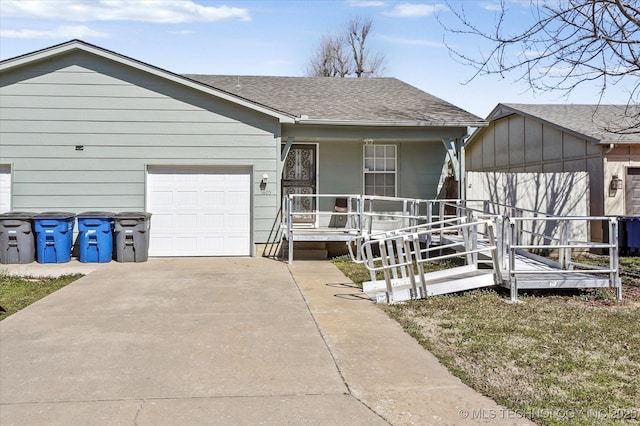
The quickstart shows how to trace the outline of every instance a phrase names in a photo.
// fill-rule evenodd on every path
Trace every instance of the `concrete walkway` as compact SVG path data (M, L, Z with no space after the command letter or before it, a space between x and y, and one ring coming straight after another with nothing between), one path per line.
M166 259L155 258L143 263L115 263L94 265L88 275L0 323L0 425L119 425L296 424L333 425L528 424L523 420L463 385L370 301L362 299L358 290L330 262L300 261L291 266L264 258L200 258ZM73 269L74 261L64 265L31 265L34 275L56 274L56 267ZM0 269L16 269L24 265L2 265Z

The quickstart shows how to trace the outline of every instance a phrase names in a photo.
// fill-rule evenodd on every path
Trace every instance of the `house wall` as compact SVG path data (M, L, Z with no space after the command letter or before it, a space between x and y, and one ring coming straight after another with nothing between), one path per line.
M246 166L252 169L253 203L252 207L253 239L257 243L266 240L277 212L279 179L271 179L265 192L260 191L259 184L264 172L276 177L280 142L278 121L273 118L127 66L85 53L75 52L0 75L0 144L0 163L12 165L12 210L41 211L62 210L76 213L89 210L138 211L145 209L145 189L146 169L147 165L175 165Z
M393 144L397 146L397 197L431 199L437 196L442 173L447 161L446 150L441 142L390 142L380 142L386 144ZM364 192L363 167L363 142L331 141L319 143L319 191L323 193L348 194L360 194Z
M623 188L615 191L611 191L607 188L605 196L605 209L609 215L624 216L632 214L627 211L627 203L626 196L631 196L631 193L624 190L628 184L627 179L627 168L631 167L640 168L640 146L635 145L619 145L605 154L604 163L604 177L605 187L609 185L613 176L616 175L623 180Z

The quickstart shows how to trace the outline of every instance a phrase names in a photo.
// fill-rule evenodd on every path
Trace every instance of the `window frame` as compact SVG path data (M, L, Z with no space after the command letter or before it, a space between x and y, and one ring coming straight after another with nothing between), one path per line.
M363 187L363 194L372 196L397 197L398 176L398 148L396 144L365 144L363 147L363 161L362 165ZM367 175L393 175L394 180L393 187L393 194L388 194L387 191L392 186L385 185L379 186L366 184L367 179ZM367 167L367 160L371 160L375 163L377 159L383 161L384 166L384 170L370 170ZM388 170L387 167L388 161L392 159L387 155L389 147L393 147L393 161L392 170ZM381 157L376 156L376 147L384 147L384 155ZM376 195L376 188L382 188L385 195ZM373 155L367 155L367 149L373 149ZM373 193L368 193L366 189L370 186L373 190ZM374 169L376 168L374 163Z

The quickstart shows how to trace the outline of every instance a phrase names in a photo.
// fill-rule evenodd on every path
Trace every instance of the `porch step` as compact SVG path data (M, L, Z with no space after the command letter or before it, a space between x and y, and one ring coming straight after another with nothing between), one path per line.
M317 249L313 250L310 249L300 250L296 248L294 251L294 260L324 260L328 259L328 250L321 250ZM285 253L285 259L288 255L288 253Z
M325 242L295 242L293 253L294 260L323 260L328 259L329 250L328 250ZM288 245L285 243L282 248L281 253L282 258L288 258Z

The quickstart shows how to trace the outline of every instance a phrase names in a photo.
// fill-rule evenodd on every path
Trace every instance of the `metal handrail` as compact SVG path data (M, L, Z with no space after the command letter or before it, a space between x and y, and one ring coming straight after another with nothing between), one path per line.
M517 275L546 274L561 274L565 275L589 273L609 275L609 285L616 289L616 296L619 300L623 297L620 277L618 253L618 228L617 217L593 216L588 217L574 216L563 217L552 215L545 217L526 218L520 217L510 217L506 223L508 239L508 272L511 283L511 299L516 300L518 286ZM558 267L548 271L519 269L516 268L516 254L522 254L524 250L558 250ZM550 221L559 222L561 228L559 237L543 236L551 243L545 244L520 244L523 226L517 226L521 222L534 221ZM571 238L571 224L577 221L608 221L608 243L576 240ZM609 267L607 268L579 263L572 260L572 254L574 250L589 250L592 249L601 249L608 250L609 260ZM576 265L582 269L575 269Z
M346 232L352 232L354 236L347 245L352 260L378 269L368 267L375 281L375 272L381 268L369 263L375 244L383 251L380 241L405 241L416 236L427 242L437 233L455 232L462 223L475 224L474 234L492 238L496 251L493 257L496 273L503 271L509 274L513 300L517 298L517 275L558 273L567 274L589 273L608 274L610 286L616 288L618 299L622 297L618 263L617 219L606 216L562 216L481 200L432 200L361 195L357 194L291 194L284 197L283 229L289 240L289 261L292 262L294 224L292 218L293 214L303 214L315 217L337 214L333 211L292 212L293 200L297 197L336 198L347 198L347 211L338 213L356 220L347 222L353 225L341 229ZM553 271L545 272L516 269L515 264L516 255L525 254L531 257L535 255L526 251L543 251L558 250L558 262L546 260L548 264L557 264ZM594 221L605 221L609 223L608 243L578 240L571 235L575 222L586 222L588 235L588 225ZM572 255L575 250L605 249L609 252L609 268L585 265L573 260ZM410 224L393 230L374 232L373 217L388 217L401 219L403 224ZM401 212L375 212L375 203L379 202L402 204ZM429 261L467 255L477 257L477 253L488 249L471 249L465 245L464 254L445 255L428 257ZM543 233L538 231L539 225L549 221L556 223L552 232ZM423 254L456 246L443 244L431 250L428 245ZM453 209L454 214L445 214L447 208ZM529 235L530 243L524 243L525 235ZM476 208L473 203L481 203L482 208ZM506 211L501 214L495 212L501 208ZM408 266L400 262L403 268ZM381 262L381 258L375 260Z
M376 281L375 272L383 271L385 281L387 302L391 302L393 297L393 286L392 281L400 276L404 279L408 279L414 296L427 293L424 264L431 262L458 257L465 259L465 263L474 270L478 268L478 254L485 252L493 253L492 258L497 262L497 252L498 248L495 238L495 222L486 219L468 222L466 216L454 219L422 225L413 229L408 228L406 234L398 231L378 235L377 238L368 238L359 247L364 266L369 270L372 277L372 281ZM454 243L431 247L421 248L420 241L428 240L433 234L440 233L443 222L447 224L446 230L463 236L462 243ZM485 247L478 247L478 227L486 227L490 236L490 244ZM431 252L460 246L465 247L462 251L431 256ZM495 263L495 280L502 282L500 267ZM374 255L374 249L378 249L380 255ZM355 257L350 249L351 257ZM413 271L417 268L417 274Z

